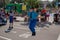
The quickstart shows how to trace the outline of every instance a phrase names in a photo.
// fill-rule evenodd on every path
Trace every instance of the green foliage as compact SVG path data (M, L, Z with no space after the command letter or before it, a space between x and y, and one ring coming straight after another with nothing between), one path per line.
M38 7L39 2L36 0L24 0L24 4L25 4L31 7Z

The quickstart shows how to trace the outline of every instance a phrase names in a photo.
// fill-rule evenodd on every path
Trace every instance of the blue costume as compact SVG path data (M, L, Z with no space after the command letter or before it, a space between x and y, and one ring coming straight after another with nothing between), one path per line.
M35 28L37 21L37 16L38 16L37 12L33 12L35 11L31 12L28 12L29 22L29 28L33 34L35 32Z

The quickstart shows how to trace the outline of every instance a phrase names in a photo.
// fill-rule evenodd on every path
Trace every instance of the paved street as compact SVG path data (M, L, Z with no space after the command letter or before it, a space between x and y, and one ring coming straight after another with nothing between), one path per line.
M60 40L60 0L0 0L0 24L5 24L7 24L3 26L1 25L0 26L0 40ZM35 31L33 28L30 32L30 29L35 27L30 27L30 28L29 30L29 25L27 24L30 24L25 21L29 21L27 22L31 21L29 22L33 24L30 26L34 26L34 25L36 22L37 20L37 26L36 24ZM11 28L13 28L10 32L10 28L9 30L7 30L9 27L9 23L12 23L13 21L13 27ZM36 31L36 37L34 32L32 37L32 32L31 31L34 30L33 32ZM10 33L5 32L7 31ZM26 22L23 22L24 21ZM59 23L56 23L57 22Z
M54 24L49 26L49 28L45 27L44 28L38 27L36 27L36 36L31 36L31 34L30 30L29 30L27 25L21 25L25 22L14 22L14 28L11 32L7 33L3 32L6 30L7 30L7 29L9 25L9 23L6 24L8 25L0 27L0 40L59 40L60 29L60 25L56 25Z

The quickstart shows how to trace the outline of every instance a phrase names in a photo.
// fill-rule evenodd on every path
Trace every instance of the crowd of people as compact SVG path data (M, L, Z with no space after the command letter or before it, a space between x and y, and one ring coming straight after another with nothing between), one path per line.
M51 23L50 24L57 22L56 23L60 22L59 19L60 21L60 9L58 9L52 8L47 10L46 8L41 9L43 10L38 10L38 8L32 8L34 7L30 8L28 12L27 11L27 15L24 16L24 17L26 21L26 18L29 23L29 28L32 33L32 36L35 36L36 34L35 28L38 21L38 26L43 23L45 23L46 25L46 22L50 22L48 23L47 24ZM14 15L15 17L14 11L10 10L11 11L6 13L4 9L3 8L0 12L0 19L4 19L5 18L8 20L9 17L9 24L10 22L8 29L5 31L6 33L11 32L9 31L13 29ZM1 15L2 15L2 16L1 17ZM2 20L0 20L0 21L1 21Z
M59 20L60 16L60 10L58 9L54 9L54 8L47 10L44 8L41 10L36 9L38 8L31 8L27 14L27 16L24 16L30 20L28 20L29 24L29 28L32 33L32 36L35 36L36 34L35 29L37 22L41 22L39 24L43 23L43 24L45 27L44 22L46 24L46 22L49 22L47 24L51 24L50 25L56 22L57 23L58 23L60 19Z
M38 8L34 8L38 15L38 18L36 18L40 21L49 21L51 15L52 16L51 20L52 18L54 23L55 20L55 22L59 22L60 13L60 9L58 9L52 8L47 10L46 8L41 9L43 10L38 10ZM31 11L31 10L30 9L30 11Z
M7 21L6 20L6 15L4 9L1 9L0 12L0 25L5 25Z

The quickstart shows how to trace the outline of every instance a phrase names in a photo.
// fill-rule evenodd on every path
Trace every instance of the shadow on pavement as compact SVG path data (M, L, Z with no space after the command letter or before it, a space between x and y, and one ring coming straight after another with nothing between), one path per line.
M0 27L5 26L5 24L0 24Z
M60 25L60 22L56 22L55 25Z
M46 27L48 27L53 24L49 22L38 22L37 25L39 27L43 27L41 28Z

